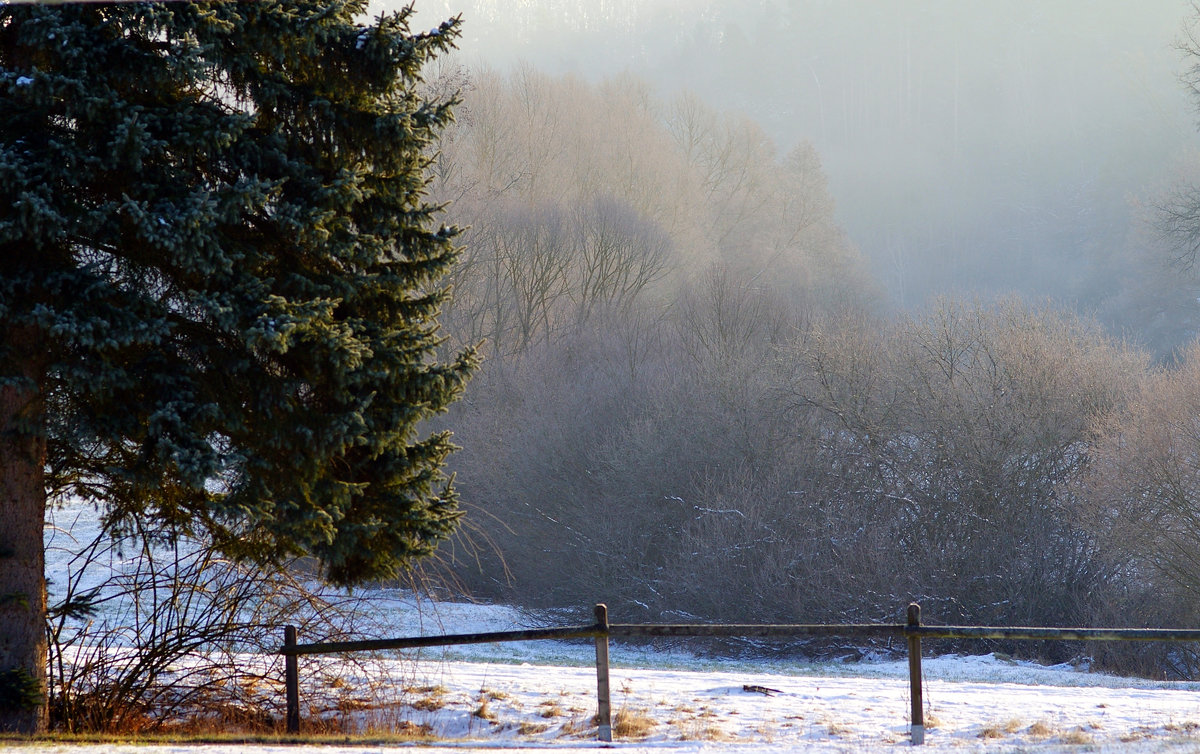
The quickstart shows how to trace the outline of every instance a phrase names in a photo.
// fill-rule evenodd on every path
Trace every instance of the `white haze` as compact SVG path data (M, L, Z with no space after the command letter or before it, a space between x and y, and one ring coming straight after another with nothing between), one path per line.
M1139 231L1137 205L1177 180L1196 141L1194 109L1178 77L1184 61L1177 47L1183 23L1195 12L1186 0L1044 2L1040 0L837 2L829 0L518 0L418 0L418 23L431 25L453 14L463 14L462 59L503 69L521 60L549 73L572 73L593 81L627 71L654 84L664 98L686 88L716 106L744 113L767 128L782 153L803 139L815 144L829 177L842 225L875 266L875 274L900 305L917 305L933 294L961 291L1049 296L1088 309L1102 309L1121 284L1121 258Z

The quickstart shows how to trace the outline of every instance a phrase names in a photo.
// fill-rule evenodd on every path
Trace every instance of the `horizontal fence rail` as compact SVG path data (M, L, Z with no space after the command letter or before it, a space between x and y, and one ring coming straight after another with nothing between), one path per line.
M609 635L613 637L725 637L790 638L819 636L888 638L905 636L906 624L681 624L610 624Z
M658 637L794 638L809 637L900 638L907 641L911 704L911 743L916 746L924 743L924 728L921 677L921 639L925 639L1200 642L1200 629L939 626L921 625L919 604L908 605L905 623L885 624L609 624L606 605L595 605L595 624L521 630L337 642L297 643L296 628L285 626L284 643L277 652L285 657L286 724L288 733L300 732L298 657L304 655L393 650L518 641L595 639L597 661L598 737L602 741L612 741L609 685L609 638Z
M944 638L978 639L1092 641L1141 641L1200 642L1200 629L1098 628L940 626L921 625L913 628L906 627L906 633L927 639Z
M277 653L284 655L300 655L392 650L422 648L426 647L557 639L595 638L604 634L603 629L595 625L587 626L547 628L497 632L457 634L389 639L299 644L292 646L285 645Z

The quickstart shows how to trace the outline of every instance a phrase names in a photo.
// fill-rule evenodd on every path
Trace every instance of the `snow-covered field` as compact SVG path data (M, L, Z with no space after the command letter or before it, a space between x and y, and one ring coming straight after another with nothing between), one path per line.
M611 686L619 749L632 752L725 752L739 754L769 751L866 752L909 748L907 663L901 659L800 665L778 660L720 662L682 652L613 644ZM312 691L324 683L353 688L359 701L320 711L309 708L304 711L388 728L404 721L425 728L440 741L420 747L460 751L597 749L594 724L596 681L593 650L587 642L528 642L421 651L417 656L375 658L331 674L318 671L316 658L301 658L301 684ZM1200 751L1200 684L1166 683L1096 674L1067 665L1047 667L989 655L925 658L926 751ZM380 613L394 616L399 632L426 633L502 630L529 624L525 615L506 607L459 604L420 605L398 593L379 594ZM101 750L132 754L239 752L243 754L358 754L392 747L373 745L326 747L244 746L105 746ZM99 747L15 746L13 752L97 752ZM770 695L744 689L748 685L778 690Z
M910 746L907 661L899 660L797 665L778 660L719 662L688 654L613 644L611 687L620 748L633 750L728 751L735 752L792 749L822 751L867 751ZM1200 751L1200 684L1163 683L1098 674L1067 665L1049 667L990 655L925 658L926 750L1050 751L1095 750L1134 751ZM596 680L593 649L586 643L538 643L467 646L430 653L392 668L404 691L402 704L386 711L429 729L439 738L497 746L551 748L595 745ZM509 608L452 604L423 612L424 633L499 630L522 625L522 616ZM746 690L747 686L778 690L770 695ZM620 736L622 719L630 725L627 737Z
M630 752L726 752L734 754L769 751L865 752L909 748L907 666L898 660L795 666L774 662L717 663L676 652L657 656L650 650L613 645L612 689L614 713L631 726L628 736L619 736L615 747ZM1200 751L1200 687L1112 677L1064 666L1046 667L991 656L925 658L927 751ZM441 742L420 746L458 751L597 749L594 725L596 679L587 645L548 645L546 658L533 643L502 646L483 645L412 659L376 660L342 676L362 685L372 703L326 712L388 724L405 720L428 728ZM244 754L341 754L375 752L391 747L377 745L325 747L245 746L105 746L103 751L143 754L237 752ZM466 620L457 630L496 627L520 616L507 608L449 605L445 610ZM96 752L98 747L55 746L15 746L13 752ZM747 685L779 690L771 695L745 690Z
M631 752L715 752L743 754L770 751L864 752L910 748L907 662L870 656L862 661L803 664L781 659L720 661L682 651L613 643L611 685L618 749ZM418 725L435 739L419 747L460 751L596 749L594 651L590 643L545 641L467 646L369 658L331 670L328 659L300 657L301 682L307 694L306 720L322 716L366 731ZM1061 751L1200 751L1200 685L1114 677L1067 665L1049 667L991 655L926 657L924 663L926 751L1056 752ZM393 636L506 630L531 626L532 618L509 607L416 601L404 592L367 593L377 620ZM237 752L244 754L358 754L392 747L379 744L358 746L8 746L4 751L142 754ZM767 695L745 687L776 690Z

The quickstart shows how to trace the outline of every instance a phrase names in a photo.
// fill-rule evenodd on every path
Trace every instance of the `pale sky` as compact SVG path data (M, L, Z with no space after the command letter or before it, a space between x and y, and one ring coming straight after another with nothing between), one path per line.
M844 225L853 240L876 265L882 282L906 304L948 287L1024 286L1035 295L1072 285L1072 260L1117 242L1127 232L1110 218L1129 213L1129 201L1172 177L1197 143L1195 108L1178 79L1184 60L1175 45L1193 9L1188 0L981 0L969 3L958 0L691 0L417 0L419 28L458 12L465 16L460 59L502 70L521 60L551 74L576 73L591 81L629 71L650 82L665 99L686 88L720 108L744 113L762 125L784 153L799 141L811 141L820 155Z

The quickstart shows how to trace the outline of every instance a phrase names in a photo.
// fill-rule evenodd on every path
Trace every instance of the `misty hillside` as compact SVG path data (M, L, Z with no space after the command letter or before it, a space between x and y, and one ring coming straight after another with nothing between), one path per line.
M1147 249L1146 208L1194 170L1194 109L1178 77L1187 69L1179 47L1192 6L1185 0L1044 3L1031 0L966 4L944 0L842 4L814 0L594 2L552 0L515 6L483 0L431 0L420 7L428 20L461 11L466 22L462 59L505 68L523 61L548 74L570 73L594 83L631 71L666 101L687 90L715 109L746 114L786 153L797 144L812 144L826 171L840 226L872 266L874 276L896 304L909 309L942 294L1021 295L1038 302L1048 298L1102 319L1115 334L1136 338L1162 355L1190 340L1197 320L1196 281L1163 271L1162 253ZM1162 295L1163 280L1188 289Z
M1189 238L1190 109L1177 73L1188 70L1188 54L1169 47L1188 11L1158 7L1132 19L1116 8L1071 12L1021 3L991 14L928 2L907 13L879 6L851 20L830 4L762 2L748 9L713 1L665 37L655 33L678 6L611 4L598 16L565 3L529 15L473 5L477 24L509 37L474 38L496 63L455 61L429 72L428 87L463 99L434 163L433 197L466 232L452 302L442 314L448 348L481 343L484 369L444 422L463 448L450 459L468 514L467 529L442 551L442 575L476 596L536 608L608 603L630 618L834 622L885 620L914 598L939 622L991 624L1104 624L1191 625L1200 621L1200 575L1189 556L1200 522L1197 352L1197 283L1186 259ZM1194 657L1156 647L1099 649L1099 664L1124 671L1192 676ZM1068 659L1079 647L1045 649L1053 659ZM621 30L600 55L598 33ZM520 45L551 29L545 44Z

